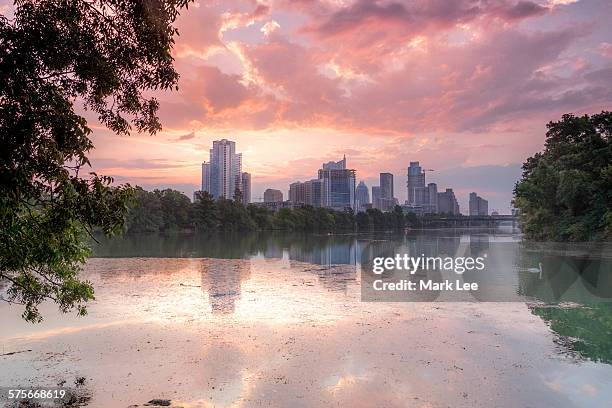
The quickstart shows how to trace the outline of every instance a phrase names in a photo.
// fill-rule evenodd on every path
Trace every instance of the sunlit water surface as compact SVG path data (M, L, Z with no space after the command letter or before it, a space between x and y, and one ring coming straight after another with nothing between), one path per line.
M92 407L124 407L143 404L154 398L171 398L173 406L192 407L266 406L441 407L574 407L602 407L612 402L612 310L607 302L594 301L589 285L570 279L564 269L574 258L595 258L597 279L605 284L609 269L609 247L588 248L577 253L524 246L512 233L439 231L395 236L336 236L248 234L208 237L186 236L138 236L102 242L84 269L84 277L93 283L97 294L86 318L58 314L53 305L44 305L45 322L35 326L19 320L20 308L0 302L1 328L0 387L50 386L84 376ZM379 251L388 251L389 247L412 248L413 254L433 250L455 255L465 252L496 254L490 266L490 292L504 300L511 293L513 302L362 302L360 266ZM544 277L528 269L543 262Z

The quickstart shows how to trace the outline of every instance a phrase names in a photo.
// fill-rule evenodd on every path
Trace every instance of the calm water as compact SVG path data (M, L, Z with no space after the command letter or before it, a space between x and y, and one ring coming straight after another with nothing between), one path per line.
M447 230L397 235L324 236L291 234L235 234L211 236L136 236L101 242L83 273L96 287L96 299L85 318L57 314L53 305L45 306L46 322L31 326L19 320L20 309L0 303L1 324L0 386L50 386L82 376L87 378L85 388L92 407L125 407L155 398L171 398L175 406L331 406L508 406L605 406L612 398L612 249L610 245L527 245L509 231L457 231ZM398 253L458 256L487 256L486 270L479 276L463 274L463 282L478 281L483 290L461 299L441 294L422 302L419 294L389 302L363 302L363 290L371 276L368 269L373 258Z

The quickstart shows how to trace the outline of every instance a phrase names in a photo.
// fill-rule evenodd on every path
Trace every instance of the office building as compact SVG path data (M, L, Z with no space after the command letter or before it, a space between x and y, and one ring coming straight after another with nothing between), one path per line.
M323 163L318 172L318 178L304 182L295 182L289 185L289 201L293 206L308 205L316 207L325 207L331 209L343 211L348 208L355 210L355 199L356 187L355 183L356 173L354 169L346 169L346 157L339 161Z
M425 189L425 202L423 203L424 209L426 214L434 214L438 213L438 198L437 183L429 183Z
M416 162L410 162L407 173L407 205L422 205L425 200L425 173L422 169L418 161Z
M320 207L321 205L322 181L318 179L314 179L309 181L303 182L298 181L289 185L289 200L292 204L297 206L302 205L308 205L316 207Z
M275 189L269 189L271 188L264 190L264 195L263 197L265 203L280 202L284 201L283 200L283 195L282 191Z
M372 207L376 209L380 209L379 206L380 205L381 191L380 186L372 186Z
M382 211L392 211L396 204L396 200L394 196L393 177L392 173L380 173L380 197L377 202L374 206Z
M210 192L211 180L211 166L209 162L203 162L202 165L202 176L201 191L206 191Z
M380 182L381 194L381 198L390 199L394 198L393 175L390 173L380 173Z
M370 197L368 188L364 182L365 181L360 181L356 188L355 198L356 202L356 211L365 211L367 207L370 202Z
M469 193L469 216L484 216L488 215L488 201L479 196L474 192Z
M447 188L445 192L438 193L438 212L444 214L455 215L459 215L460 211L459 206L452 188Z
M322 170L342 170L346 169L346 158L345 155L341 161L335 162L332 161L322 164Z
M321 206L332 209L342 211L348 208L355 209L355 189L356 171L353 169L346 169L346 156L341 161L324 163L318 173L318 178L321 182Z
M249 204L251 201L251 174L247 172L242 172L241 175L241 185L242 201L245 206Z

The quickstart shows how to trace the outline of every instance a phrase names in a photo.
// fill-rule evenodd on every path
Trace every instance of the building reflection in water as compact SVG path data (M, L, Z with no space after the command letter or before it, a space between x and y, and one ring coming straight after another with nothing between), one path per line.
M202 265L201 278L201 285L202 291L207 293L213 314L230 314L234 312L236 302L240 299L242 282L249 279L251 272L251 261L243 261L223 260L219 259L206 262Z
M356 265L357 249L356 240L352 239L339 242L324 242L313 247L307 247L299 245L292 245L289 249L289 259L297 261L310 263L330 267L336 265Z
M322 236L312 239L292 242L288 247L287 252L289 260L307 263L315 265L320 265L322 267L306 268L303 270L313 273L317 275L322 286L329 290L345 292L349 282L356 280L356 265L359 254L358 240L354 237L346 237L338 236L334 237Z

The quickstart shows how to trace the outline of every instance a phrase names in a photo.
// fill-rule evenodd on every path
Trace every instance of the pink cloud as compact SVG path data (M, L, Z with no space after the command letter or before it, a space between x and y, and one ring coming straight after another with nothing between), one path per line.
M161 103L160 116L167 132L148 158L136 146L116 159L152 160L150 168L119 168L108 168L116 173L199 184L198 162L205 159L210 141L222 137L236 140L245 157L245 167L254 174L254 188L285 185L292 179L314 177L319 164L346 154L362 179L375 180L380 171L393 171L401 187L408 160L419 160L438 170L519 163L541 148L547 122L567 112L584 113L610 108L612 101L612 45L601 40L611 36L612 31L603 17L608 9L603 2L577 2L561 7L543 1L479 0L354 1L276 0L265 3L236 1L202 4L184 13L179 20L180 35L174 53L181 77L178 92L157 95ZM162 168L156 160L162 151L177 160L186 156L195 163L192 167ZM112 156L102 147L101 158Z

